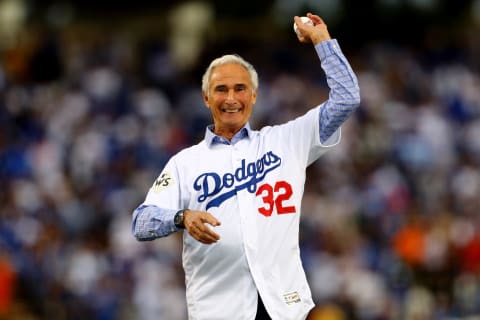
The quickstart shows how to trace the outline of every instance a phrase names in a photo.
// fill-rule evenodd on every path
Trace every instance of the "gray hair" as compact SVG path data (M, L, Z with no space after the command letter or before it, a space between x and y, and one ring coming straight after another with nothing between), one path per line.
M210 78L212 73L215 68L221 65L235 63L233 64L238 64L244 67L248 72L250 76L252 84L252 90L255 92L258 88L259 85L258 80L258 75L253 65L248 62L238 55L236 54L229 54L218 58L212 61L204 74L202 78L202 91L205 95L209 96L209 88Z

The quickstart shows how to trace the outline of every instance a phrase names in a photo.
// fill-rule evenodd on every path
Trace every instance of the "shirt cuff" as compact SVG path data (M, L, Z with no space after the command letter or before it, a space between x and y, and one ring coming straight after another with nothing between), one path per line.
M335 39L331 39L329 40L323 41L316 45L315 48L316 51L321 60L322 60L333 54L337 54L340 52L340 48L337 40Z
M179 210L166 209L162 209L163 212L160 214L161 218L159 220L163 221L163 225L159 226L159 227L156 231L160 234L161 234L166 231L173 232L180 230L175 226L174 219L175 216L178 211Z
M160 208L155 206L143 205L135 210L134 220L132 226L132 231L137 239L144 241L166 236L179 230L174 223L174 219L175 215L178 210Z

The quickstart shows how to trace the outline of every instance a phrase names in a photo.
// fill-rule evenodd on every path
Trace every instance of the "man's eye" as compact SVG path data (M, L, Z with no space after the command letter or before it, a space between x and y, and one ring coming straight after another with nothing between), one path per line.
M225 92L228 90L224 87L217 87L216 90L218 92Z

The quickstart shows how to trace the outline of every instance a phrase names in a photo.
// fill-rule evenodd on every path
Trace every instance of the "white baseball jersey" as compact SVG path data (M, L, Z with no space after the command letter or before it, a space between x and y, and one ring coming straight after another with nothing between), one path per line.
M300 258L299 245L299 223L306 167L340 139L339 129L322 146L319 136L319 106L306 114L285 124L264 128L260 131L251 131L247 125L248 136L232 145L222 144L211 144L206 140L179 153L170 159L161 175L169 184L151 188L144 204L174 209L183 208L207 211L221 221L221 225L213 229L221 238L216 244L203 245L184 231L183 264L186 276L186 288L189 320L223 320L227 319L254 320L257 308L257 289L272 319L305 319L310 309L314 306Z
M136 209L133 216L132 231L136 238L143 241L165 236L177 230L173 223L173 216L177 210L184 208L211 212L222 224L213 230L221 237L217 243L206 245L197 241L184 231L183 264L186 276L186 289L189 320L254 320L257 308L257 289L272 320L296 320L305 319L310 309L314 306L301 262L299 248L299 224L304 187L306 167L340 140L340 126L359 104L360 98L357 80L335 39L320 43L315 46L325 72L330 90L329 99L323 104L311 110L304 115L285 124L252 131L247 124L229 143L223 143L207 128L205 140L200 143L182 151L172 157L148 193L145 202Z

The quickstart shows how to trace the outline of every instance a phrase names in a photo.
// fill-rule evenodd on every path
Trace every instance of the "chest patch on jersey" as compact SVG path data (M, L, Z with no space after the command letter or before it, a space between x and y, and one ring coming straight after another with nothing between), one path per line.
M237 192L245 189L252 194L256 192L258 183L264 180L268 173L281 166L282 159L272 151L268 151L255 161L247 163L245 159L242 160L240 166L232 172L228 172L221 175L215 172L207 172L200 175L195 179L193 186L195 190L201 192L197 199L200 204L207 200L206 209L213 207L218 207L226 200L236 195Z
M152 186L151 189L153 192L157 193L161 191L174 184L174 180L170 174L171 173L165 172L160 175L155 181Z
M293 292L287 293L283 295L285 303L288 305L295 304L295 303L299 303L301 300L299 295L297 291Z

